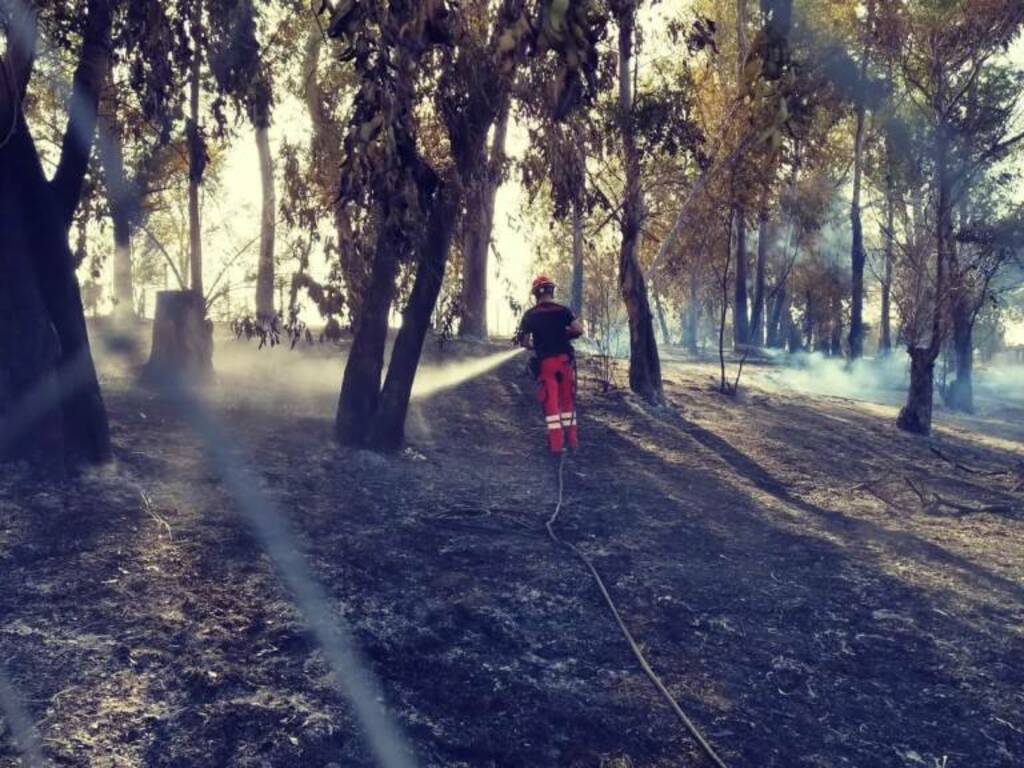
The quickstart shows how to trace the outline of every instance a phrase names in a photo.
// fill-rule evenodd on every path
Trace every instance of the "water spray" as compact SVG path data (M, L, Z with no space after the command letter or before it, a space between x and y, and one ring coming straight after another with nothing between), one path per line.
M457 386L471 380L487 374L523 351L522 349L514 349L500 352L481 358L452 363L439 366L420 367L412 392L412 398L423 398L432 396L440 392Z

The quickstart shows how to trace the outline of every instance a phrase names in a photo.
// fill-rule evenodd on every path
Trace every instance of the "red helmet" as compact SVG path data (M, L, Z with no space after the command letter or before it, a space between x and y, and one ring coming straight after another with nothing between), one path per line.
M555 287L554 281L549 277L545 275L542 275L533 280L531 292L535 297L549 288L553 291Z

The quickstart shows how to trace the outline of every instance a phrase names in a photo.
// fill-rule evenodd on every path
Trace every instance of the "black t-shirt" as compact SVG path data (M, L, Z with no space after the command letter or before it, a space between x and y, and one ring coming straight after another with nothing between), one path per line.
M572 349L567 328L576 319L573 313L568 307L552 302L541 302L526 312L520 324L520 332L532 335L534 348L538 357L542 359L563 354L572 354Z

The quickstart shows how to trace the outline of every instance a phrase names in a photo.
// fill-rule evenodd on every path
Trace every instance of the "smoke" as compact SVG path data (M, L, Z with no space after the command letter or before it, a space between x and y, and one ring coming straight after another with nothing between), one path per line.
M770 390L798 392L885 403L897 402L905 392L909 381L909 357L904 354L894 354L886 358L862 359L850 363L840 358L829 357L819 353L788 353L772 350L770 354L782 364L763 368L751 368L751 379L758 385Z
M205 390L208 397L227 406L246 406L283 411L291 414L305 416L334 415L349 350L330 344L290 348L286 345L258 349L254 342L238 340L218 333L214 347L214 382ZM413 400L424 400L476 378L487 375L523 350L509 349L483 356L467 356L464 344L454 344L437 360L423 360L418 368L412 394ZM117 356L107 355L99 345L96 350L96 361L103 379L133 379L134 375ZM139 342L144 350L149 342L148 331L139 331Z
M830 396L897 406L905 401L909 380L909 358L905 352L896 350L888 357L862 359L852 362L818 353L789 353L767 350L777 364L763 367L751 366L744 375L754 385L770 391ZM987 410L997 410L1003 404L1024 402L1024 366L1007 361L996 361L986 365L976 364L973 377L976 400ZM943 374L942 359L936 363L936 386L940 384ZM935 404L941 407L941 399L937 391ZM954 379L954 371L948 371L948 380Z

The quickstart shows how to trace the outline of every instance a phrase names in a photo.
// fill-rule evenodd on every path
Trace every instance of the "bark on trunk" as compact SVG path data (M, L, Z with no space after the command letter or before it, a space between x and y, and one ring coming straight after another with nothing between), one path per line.
M583 228L584 220L582 199L578 197L573 200L572 209L573 264L570 306L574 314L578 317L582 317L583 307L584 265Z
M24 207L26 179L18 178L11 153L16 148L13 143L0 151L0 227L4 241L0 252L0 325L4 330L0 335L0 461L23 460L49 474L62 475L65 469L62 410L58 405L58 365L60 345L38 286L33 264L36 248L26 225L33 213ZM22 410L20 405L30 393L53 402L34 423L16 435L9 426Z
M190 68L190 89L188 137L190 162L188 194L190 286L192 291L204 297L202 265L202 246L199 193L205 169L205 150L199 124L201 73L202 3L197 0L193 4L191 25L192 41L192 56Z
M466 223L463 250L463 282L462 293L463 315L460 327L460 336L483 338L487 337L487 283L489 256L493 227L495 201L504 159L509 109L507 99L500 111L495 127L489 159L485 150L480 163L482 171L470 186L466 208L468 215Z
M653 404L663 400L660 363L645 279L639 263L637 251L645 212L640 180L640 159L632 120L633 102L631 70L636 8L630 4L618 14L619 28L618 46L619 54L619 101L626 184L621 227L622 237L619 264L619 279L621 292L626 306L630 332L630 361L629 378L631 390Z
M891 134L887 131L884 138L885 172L884 184L885 188L885 221L883 234L884 250L884 263L881 290L881 306L879 348L879 355L883 357L890 356L892 349L891 316L891 294L893 281L896 196L894 170L896 162L896 151ZM890 85L892 81L892 73L890 67L889 78Z
M813 348L814 336L814 319L813 315L814 309L813 298L812 293L808 290L805 294L805 312L803 326L803 349L810 352Z
M699 352L698 342L701 305L696 281L691 277L688 300L687 300L684 323L683 344L689 354L696 356Z
M157 300L154 318L150 358L146 366L145 377L157 377L168 370L188 380L206 381L212 374L212 324L206 317L205 301L202 296L192 291L162 291L157 294Z
M930 434L933 404L935 357L929 348L915 348L908 349L911 360L910 381L907 402L900 411L897 422L900 429L916 434L925 435Z
M379 450L395 450L403 444L405 423L413 385L424 341L442 284L459 203L457 192L446 186L437 192L437 197L430 215L423 242L419 246L419 261L413 288L394 347L379 402L377 414L372 423L368 438L369 447Z
M0 109L12 131L0 153L0 230L2 234L0 312L6 337L0 357L0 417L6 416L22 396L39 397L50 405L15 445L0 449L9 458L24 458L60 473L86 463L97 463L110 458L110 447L107 417L94 368L79 287L68 242L68 233L80 198L95 132L99 93L108 71L112 12L111 0L90 0L70 101L71 107L58 165L52 181L47 181L21 108L21 98L2 101ZM9 38L5 53L18 95L25 96L34 59L34 34L21 38ZM21 9L28 30L35 30L35 6L26 3Z
M858 87L860 92L855 109L855 131L853 177L853 189L850 212L851 228L852 232L851 253L852 282L851 289L851 322L849 334L850 359L859 359L863 354L864 329L863 318L864 280L865 256L861 212L861 197L863 154L866 122L866 112L863 94L867 69L868 49L865 43L861 56ZM869 1L867 24L872 24L874 3Z
M0 175L4 175L5 194L0 199L0 221L3 225L5 267L3 271L6 296L0 296L0 317L25 312L25 317L10 325L25 336L8 342L23 352L22 344L38 345L36 350L23 356L5 355L0 363L0 378L8 382L0 388L11 393L1 408L13 406L16 396L26 394L33 385L64 395L63 401L55 400L29 436L20 444L14 457L36 461L45 454L44 464L58 471L108 460L110 453L108 422L92 358L79 285L73 269L65 224L69 192L59 195L53 183L47 183L25 120L19 116L10 142L0 153ZM41 318L36 297L41 300L45 315Z
M766 266L770 229L767 211L762 209L759 213L758 222L758 239L754 286L754 296L749 339L749 343L759 348L764 345L765 294L766 286Z
M850 355L851 359L859 359L863 354L864 327L863 320L863 307L865 256L859 206L858 202L851 207L852 240L851 253L852 280L851 291L851 323L849 335ZM855 206L857 213L852 213Z
M260 249L257 273L256 290L256 313L258 319L269 320L275 315L274 298L276 215L276 197L272 155L269 139L269 130L267 122L260 120L255 127L255 134L259 160L262 191L262 204L260 238Z
M734 303L734 345L737 349L746 346L749 342L748 294L747 289L748 258L746 240L746 232L745 211L743 207L737 205L733 210L736 267L735 272Z
M883 276L881 284L881 305L879 347L879 355L885 357L891 354L892 347L891 328L891 293L893 278L894 235L893 231L894 223L895 206L891 194L887 194L886 207L886 220L884 236L884 259Z
M379 405L384 353L386 346L389 314L394 295L396 278L399 264L396 239L386 231L378 233L376 251L362 309L359 313L352 346L345 369L335 425L337 438L344 445L365 446L371 424Z
M935 289L932 304L932 320L928 347L910 346L911 378L907 402L900 412L897 421L898 428L917 434L930 434L931 424L934 372L934 366L942 346L943 335L942 331L946 286L946 270L950 261L949 252L953 245L952 191L948 164L950 129L944 118L944 93L941 87L937 89L932 107L939 117L935 148L935 165L938 190L936 205L936 252ZM944 83L944 62L936 61L933 65L933 78L936 83Z
M131 227L128 217L119 212L113 216L114 240L115 244L113 258L114 313L121 318L135 317L133 276L132 269L132 252Z
M947 405L952 409L968 413L974 413L973 396L973 335L974 315L970 303L960 296L953 304L952 313L953 346L956 378L948 385L945 400Z
M781 348L785 343L782 326L784 317L788 317L790 306L790 297L785 285L781 285L776 291L770 304L766 330L766 344L768 348Z
M657 292L652 291L657 317L662 334L662 340L664 344L671 344L671 337L661 299Z
M132 265L132 223L133 213L137 208L137 203L133 198L133 191L125 172L121 139L115 126L110 125L105 133L105 140L99 144L99 153L103 168L113 229L114 242L113 263L113 295L115 316L125 318L135 316Z

